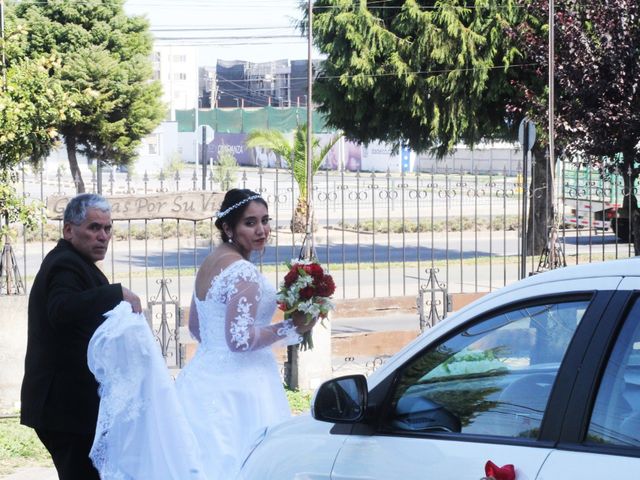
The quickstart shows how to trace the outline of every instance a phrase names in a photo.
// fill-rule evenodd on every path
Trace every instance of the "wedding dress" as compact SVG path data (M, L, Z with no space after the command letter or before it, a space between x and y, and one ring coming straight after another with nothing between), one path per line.
M214 278L204 300L194 299L198 314L200 343L194 356L173 384L158 347L144 318L131 312L130 305L124 302L106 314L107 318L91 339L88 355L89 366L100 385L101 402L96 435L90 456L104 480L229 480L235 478L253 441L265 428L288 418L290 411L271 346L279 343L288 345L298 343L301 339L290 320L271 325L276 305L275 290L251 262L241 260L233 263Z
M129 303L123 301L111 311L106 313L107 318L91 338L88 349L88 365L100 386L100 405L95 435L90 457L99 473L101 480L140 480L144 479L165 480L181 479L190 480L207 480L199 463L198 445L179 403L174 386L159 348L144 317L140 314L134 314Z

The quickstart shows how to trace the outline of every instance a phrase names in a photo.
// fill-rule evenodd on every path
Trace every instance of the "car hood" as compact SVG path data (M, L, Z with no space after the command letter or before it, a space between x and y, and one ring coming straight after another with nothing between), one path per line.
M293 478L319 478L326 479L330 478L332 467L339 452L347 437L343 435L329 434L334 424L317 421L307 414L291 419L269 428L264 437L256 446L243 465L241 479L254 479L277 480Z

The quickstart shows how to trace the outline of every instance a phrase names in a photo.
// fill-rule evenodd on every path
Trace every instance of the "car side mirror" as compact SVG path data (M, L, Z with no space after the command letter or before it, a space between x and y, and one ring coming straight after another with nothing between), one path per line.
M368 395L368 391L366 378L362 375L351 375L330 380L323 383L317 390L312 401L311 410L312 415L316 420L334 423L356 423L360 421L364 418Z

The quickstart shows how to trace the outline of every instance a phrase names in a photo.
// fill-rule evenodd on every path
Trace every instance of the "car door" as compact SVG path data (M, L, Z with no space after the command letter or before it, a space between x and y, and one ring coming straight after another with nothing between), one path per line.
M515 301L476 316L428 345L397 369L380 408L380 420L372 433L349 435L338 455L331 476L334 480L371 479L481 479L484 475L486 462L491 461L498 465L514 464L518 480L534 479L554 445L554 441L545 430L543 421L548 411L555 408L554 402L562 404L568 396L566 391L575 376L576 368L560 368L570 345L576 344L575 333L581 328L581 338L590 338L589 330L602 313L611 296L612 292L576 291L577 282L556 282L545 296L539 289L535 298ZM562 378L561 386L556 385L557 378Z
M549 455L538 476L538 480L605 478L628 480L639 478L640 466L640 279L627 277L621 284L617 303L624 304L617 315L613 308L603 320L586 354L571 402L574 407L566 419L557 449Z

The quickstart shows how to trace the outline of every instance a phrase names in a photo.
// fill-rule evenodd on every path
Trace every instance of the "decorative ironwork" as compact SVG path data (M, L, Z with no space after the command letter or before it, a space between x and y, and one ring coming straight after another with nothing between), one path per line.
M362 358L362 359L352 356L345 356L343 362L337 365L332 366L332 374L338 374L361 373L367 376L371 374L382 366L391 355L381 355L379 356Z
M147 320L152 330L154 336L160 345L162 354L169 367L173 367L182 368L184 361L184 353L181 349L179 341L179 329L181 322L181 312L179 303L176 298L169 292L168 285L172 280L163 278L157 281L160 286L158 293L147 302L148 307L147 312Z
M560 244L556 226L552 226L549 230L548 240L541 254L536 272L537 274L545 271L567 266L564 251L564 250Z
M417 302L420 324L420 331L422 332L427 328L431 328L437 323L445 319L447 315L451 310L451 303L446 284L438 281L436 274L439 270L436 268L431 268L426 271L429 276L426 284L420 286Z
M519 279L522 271L535 271L547 238L535 243L541 248L534 254L530 240L546 236L549 230L538 221L528 230L520 219L545 217L547 211L539 213L540 203L530 200L546 190L532 190L525 184L520 159L507 165L486 163L478 156L471 164L433 163L425 157L416 172L380 173L323 170L317 174L322 179L313 185L315 221L318 227L316 246L320 261L327 265L339 286L336 298L371 298L375 295L400 296L415 295L428 278L424 267L438 267L438 277L446 282L448 293L490 292ZM557 174L558 204L557 242L548 244L562 247L562 251L541 260L540 270L565 263L579 263L634 256L633 244L629 242L629 197L633 190L626 175L613 171L611 179L601 179L588 171L570 176L564 161ZM115 280L128 270L132 287L147 298L157 289L152 284L158 278L172 278L179 288L190 293L190 282L207 249L213 247L215 235L214 221L179 221L169 218L156 218L147 220L115 221L109 260L104 265L106 275ZM275 265L274 281L281 281L279 267L299 251L303 238L290 232L290 221L295 211L298 189L289 169L239 168L239 181L233 184L261 192L268 201L272 224L272 243L260 260L266 265ZM201 185L197 167L186 166L184 170L160 179L159 172L123 172L114 168L105 178L104 192L133 192L141 197L164 190L200 191ZM26 289L37 268L51 241L62 235L62 224L49 221L36 233L20 231L12 243ZM71 196L74 184L69 171L61 167L48 173L42 170L35 175L27 167L24 185L24 200L44 202L55 192ZM144 271L136 278L130 273L137 268ZM607 208L594 213L594 206ZM425 320L430 313L424 305Z
M15 255L12 247L7 236L5 236L5 241L0 259L0 295L18 295L25 294L25 287L22 281Z

